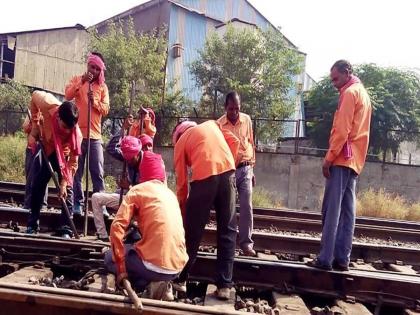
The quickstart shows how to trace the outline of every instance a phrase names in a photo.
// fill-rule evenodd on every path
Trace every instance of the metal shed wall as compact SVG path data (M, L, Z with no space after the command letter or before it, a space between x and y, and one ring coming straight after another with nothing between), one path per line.
M15 80L29 86L41 88L59 94L64 94L64 90L65 86L72 76L80 74L85 71L86 66L84 61L84 57L87 51L88 33L84 30L74 29L57 30L34 32L18 34L16 44L15 71Z

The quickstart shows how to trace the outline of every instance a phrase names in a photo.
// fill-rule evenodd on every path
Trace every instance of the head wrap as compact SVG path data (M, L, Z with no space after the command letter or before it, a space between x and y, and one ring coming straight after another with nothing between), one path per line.
M150 151L144 151L142 159L139 168L139 172L140 176L139 183L142 183L148 181L157 179L164 182L166 178L165 167L161 155L154 153Z
M103 84L105 81L104 70L106 70L105 64L104 63L100 57L91 53L88 56L87 64L93 64L99 67L101 71L98 77L98 82L99 84Z
M154 111L150 108L146 108L146 109L148 112L153 124L155 124L155 115Z
M188 129L197 125L197 123L193 121L189 121L187 120L182 122L175 128L172 138L173 145L175 145L180 136Z
M141 150L142 146L140 141L138 138L131 136L125 136L121 141L121 146L120 146L123 158L128 161L132 159L136 156L138 155Z
M149 136L146 134L141 134L139 138L141 142L142 147L144 147L149 144L153 146L153 139Z

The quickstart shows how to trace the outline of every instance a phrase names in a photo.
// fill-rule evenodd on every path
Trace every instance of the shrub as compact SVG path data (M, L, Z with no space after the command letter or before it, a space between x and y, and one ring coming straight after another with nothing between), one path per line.
M0 180L5 181L21 182L25 183L25 173L24 168L25 162L26 138L23 133L18 133L18 136L10 136L0 137Z
M391 219L410 220L420 220L420 203L411 203L401 196L387 192L383 188L376 190L369 188L369 189L360 193L357 200L357 215L362 216L375 217L379 217Z
M283 207L281 200L275 197L275 194L270 192L265 189L261 187L255 187L253 191L253 196L252 200L253 204L253 207L277 208Z

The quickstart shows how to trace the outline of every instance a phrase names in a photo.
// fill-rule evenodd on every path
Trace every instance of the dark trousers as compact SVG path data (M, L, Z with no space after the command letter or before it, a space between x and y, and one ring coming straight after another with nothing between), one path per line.
M25 189L24 208L26 209L30 209L31 205L32 180L33 176L32 175L32 165L36 154L33 154L31 149L27 148L26 150L25 159L25 174L26 180ZM43 206L47 207L48 189L48 185L45 191L43 202ZM38 156L38 158L42 158L42 156Z
M27 226L37 230L39 224L40 210L42 206L46 188L51 176L48 166L44 159L43 160L41 150L38 150L34 157L34 160L32 166L33 177L32 179L31 204L29 217ZM57 157L55 151L48 157L54 171L58 174L59 182L62 178L58 163ZM72 188L68 186L67 189L67 194L66 203L71 215L72 213L73 205L72 201L73 193ZM62 209L60 219L60 223L62 226L70 224L69 223L63 208Z
M101 192L105 191L104 180L104 160L103 149L101 140L91 139L90 142L89 169L91 177L93 188L93 192ZM78 160L78 167L77 171L75 175L73 188L74 190L74 201L75 205L83 205L84 196L83 195L82 183L82 179L84 175L84 171L86 155L87 151L87 139L83 139L81 148L82 152Z
M233 287L232 278L237 232L237 222L235 212L235 171L229 171L222 174L216 175L203 180L198 180L191 183L189 195L186 206L185 225L187 254L189 255L189 260L180 275L178 281L186 281L190 270L194 264L205 227L209 220L210 210L214 207L216 211L217 231L217 258L215 282L218 288Z
M150 270L146 268L142 260L139 256L134 248L134 244L125 244L125 263L128 276L131 283L136 290L141 291L145 289L147 285L151 282L158 281L170 281L175 279L178 275L177 273L173 274L165 274ZM108 250L105 254L104 261L106 267L108 271L116 275L117 273L117 268L115 264L112 259L112 251Z

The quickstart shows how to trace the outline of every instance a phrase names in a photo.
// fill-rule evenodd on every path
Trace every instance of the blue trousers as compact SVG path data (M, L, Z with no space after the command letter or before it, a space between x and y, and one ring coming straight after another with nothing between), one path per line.
M342 265L349 265L355 221L356 203L356 197L355 192L357 175L351 168L340 166L332 166L330 169L330 177L326 182L323 202L322 207L322 226L321 249L318 258L319 262L323 265L328 266L332 265L333 260Z
M104 180L104 157L103 152L102 141L100 140L91 139L90 142L89 169L93 186L93 192L101 192L105 191ZM81 148L82 152L78 160L78 167L77 171L75 175L73 187L74 193L74 204L76 208L80 205L83 205L84 198L82 184L82 179L84 175L84 171L86 155L87 151L87 139L83 139Z
M253 227L253 219L252 196L252 184L253 170L251 166L244 166L237 169L235 173L236 177L236 186L239 198L240 211L239 220L239 244L242 249L250 245L253 245L252 235Z

